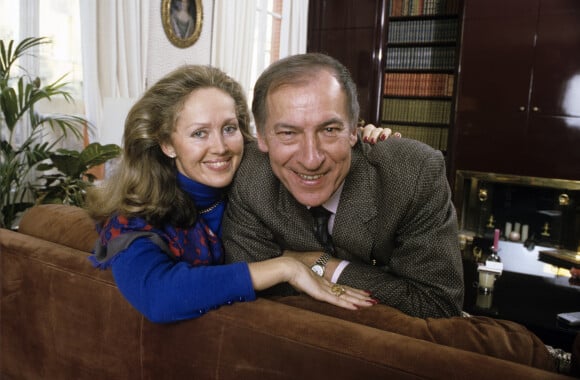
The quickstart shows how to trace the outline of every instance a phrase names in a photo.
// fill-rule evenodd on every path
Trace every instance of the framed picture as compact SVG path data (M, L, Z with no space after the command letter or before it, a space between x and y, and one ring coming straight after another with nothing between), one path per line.
M202 0L162 0L161 12L162 16L162 23L165 33L172 44L180 48L185 48L194 44L200 36L203 19Z

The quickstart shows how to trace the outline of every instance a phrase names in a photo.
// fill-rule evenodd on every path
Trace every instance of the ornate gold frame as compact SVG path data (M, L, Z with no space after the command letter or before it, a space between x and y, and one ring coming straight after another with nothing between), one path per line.
M200 36L203 22L203 15L202 0L189 0L195 2L196 11L194 16L195 26L192 34L186 38L181 38L176 32L171 21L171 7L173 0L162 0L161 9L162 24L166 35L173 45L180 48L185 48L194 44Z

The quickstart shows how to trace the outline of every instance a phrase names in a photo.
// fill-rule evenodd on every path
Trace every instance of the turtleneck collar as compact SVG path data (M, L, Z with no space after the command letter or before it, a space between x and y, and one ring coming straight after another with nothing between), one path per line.
M204 219L212 231L221 237L221 224L226 203L225 194L226 190L223 188L216 188L202 184L187 177L181 173L177 171L177 179L179 187L185 191L193 200L196 206L200 216Z
M191 196L199 210L207 208L219 201L223 199L225 191L223 188L216 188L205 185L191 179L179 172L177 172L177 178L178 184L185 192Z

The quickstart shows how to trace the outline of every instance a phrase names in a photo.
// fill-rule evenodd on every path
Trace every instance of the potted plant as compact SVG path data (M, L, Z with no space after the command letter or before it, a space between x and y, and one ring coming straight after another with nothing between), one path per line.
M44 37L31 37L23 40L15 46L14 41L0 41L0 227L12 228L19 214L36 203L58 200L56 188L70 190L70 186L75 186L81 191L71 198L60 197L66 203L79 205L83 200L82 194L88 183L80 183L86 180L90 183L94 178L87 174L88 169L118 155L120 148L114 144L105 146L98 144L91 144L81 152L62 150L58 149L58 144L70 134L80 139L84 128L89 126L87 120L79 116L59 114L41 114L36 111L36 105L41 101L49 101L58 97L73 102L71 94L67 91L64 76L51 83L43 85L39 77L33 78L25 72L13 77L12 72L16 67L18 58L32 53L34 48L51 41ZM78 161L74 169L69 170L63 162L62 156ZM45 138L52 132L50 142Z

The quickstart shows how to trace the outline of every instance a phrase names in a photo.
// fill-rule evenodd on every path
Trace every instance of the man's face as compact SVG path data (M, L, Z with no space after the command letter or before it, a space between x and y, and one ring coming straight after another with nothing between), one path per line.
M307 206L317 206L326 202L342 183L349 171L351 160L351 149L357 141L356 128L350 124L347 114L346 97L336 79L326 71L322 70L306 82L294 85L283 85L269 93L266 105L268 110L263 133L258 135L258 141L261 151L268 152L273 172L300 203Z

